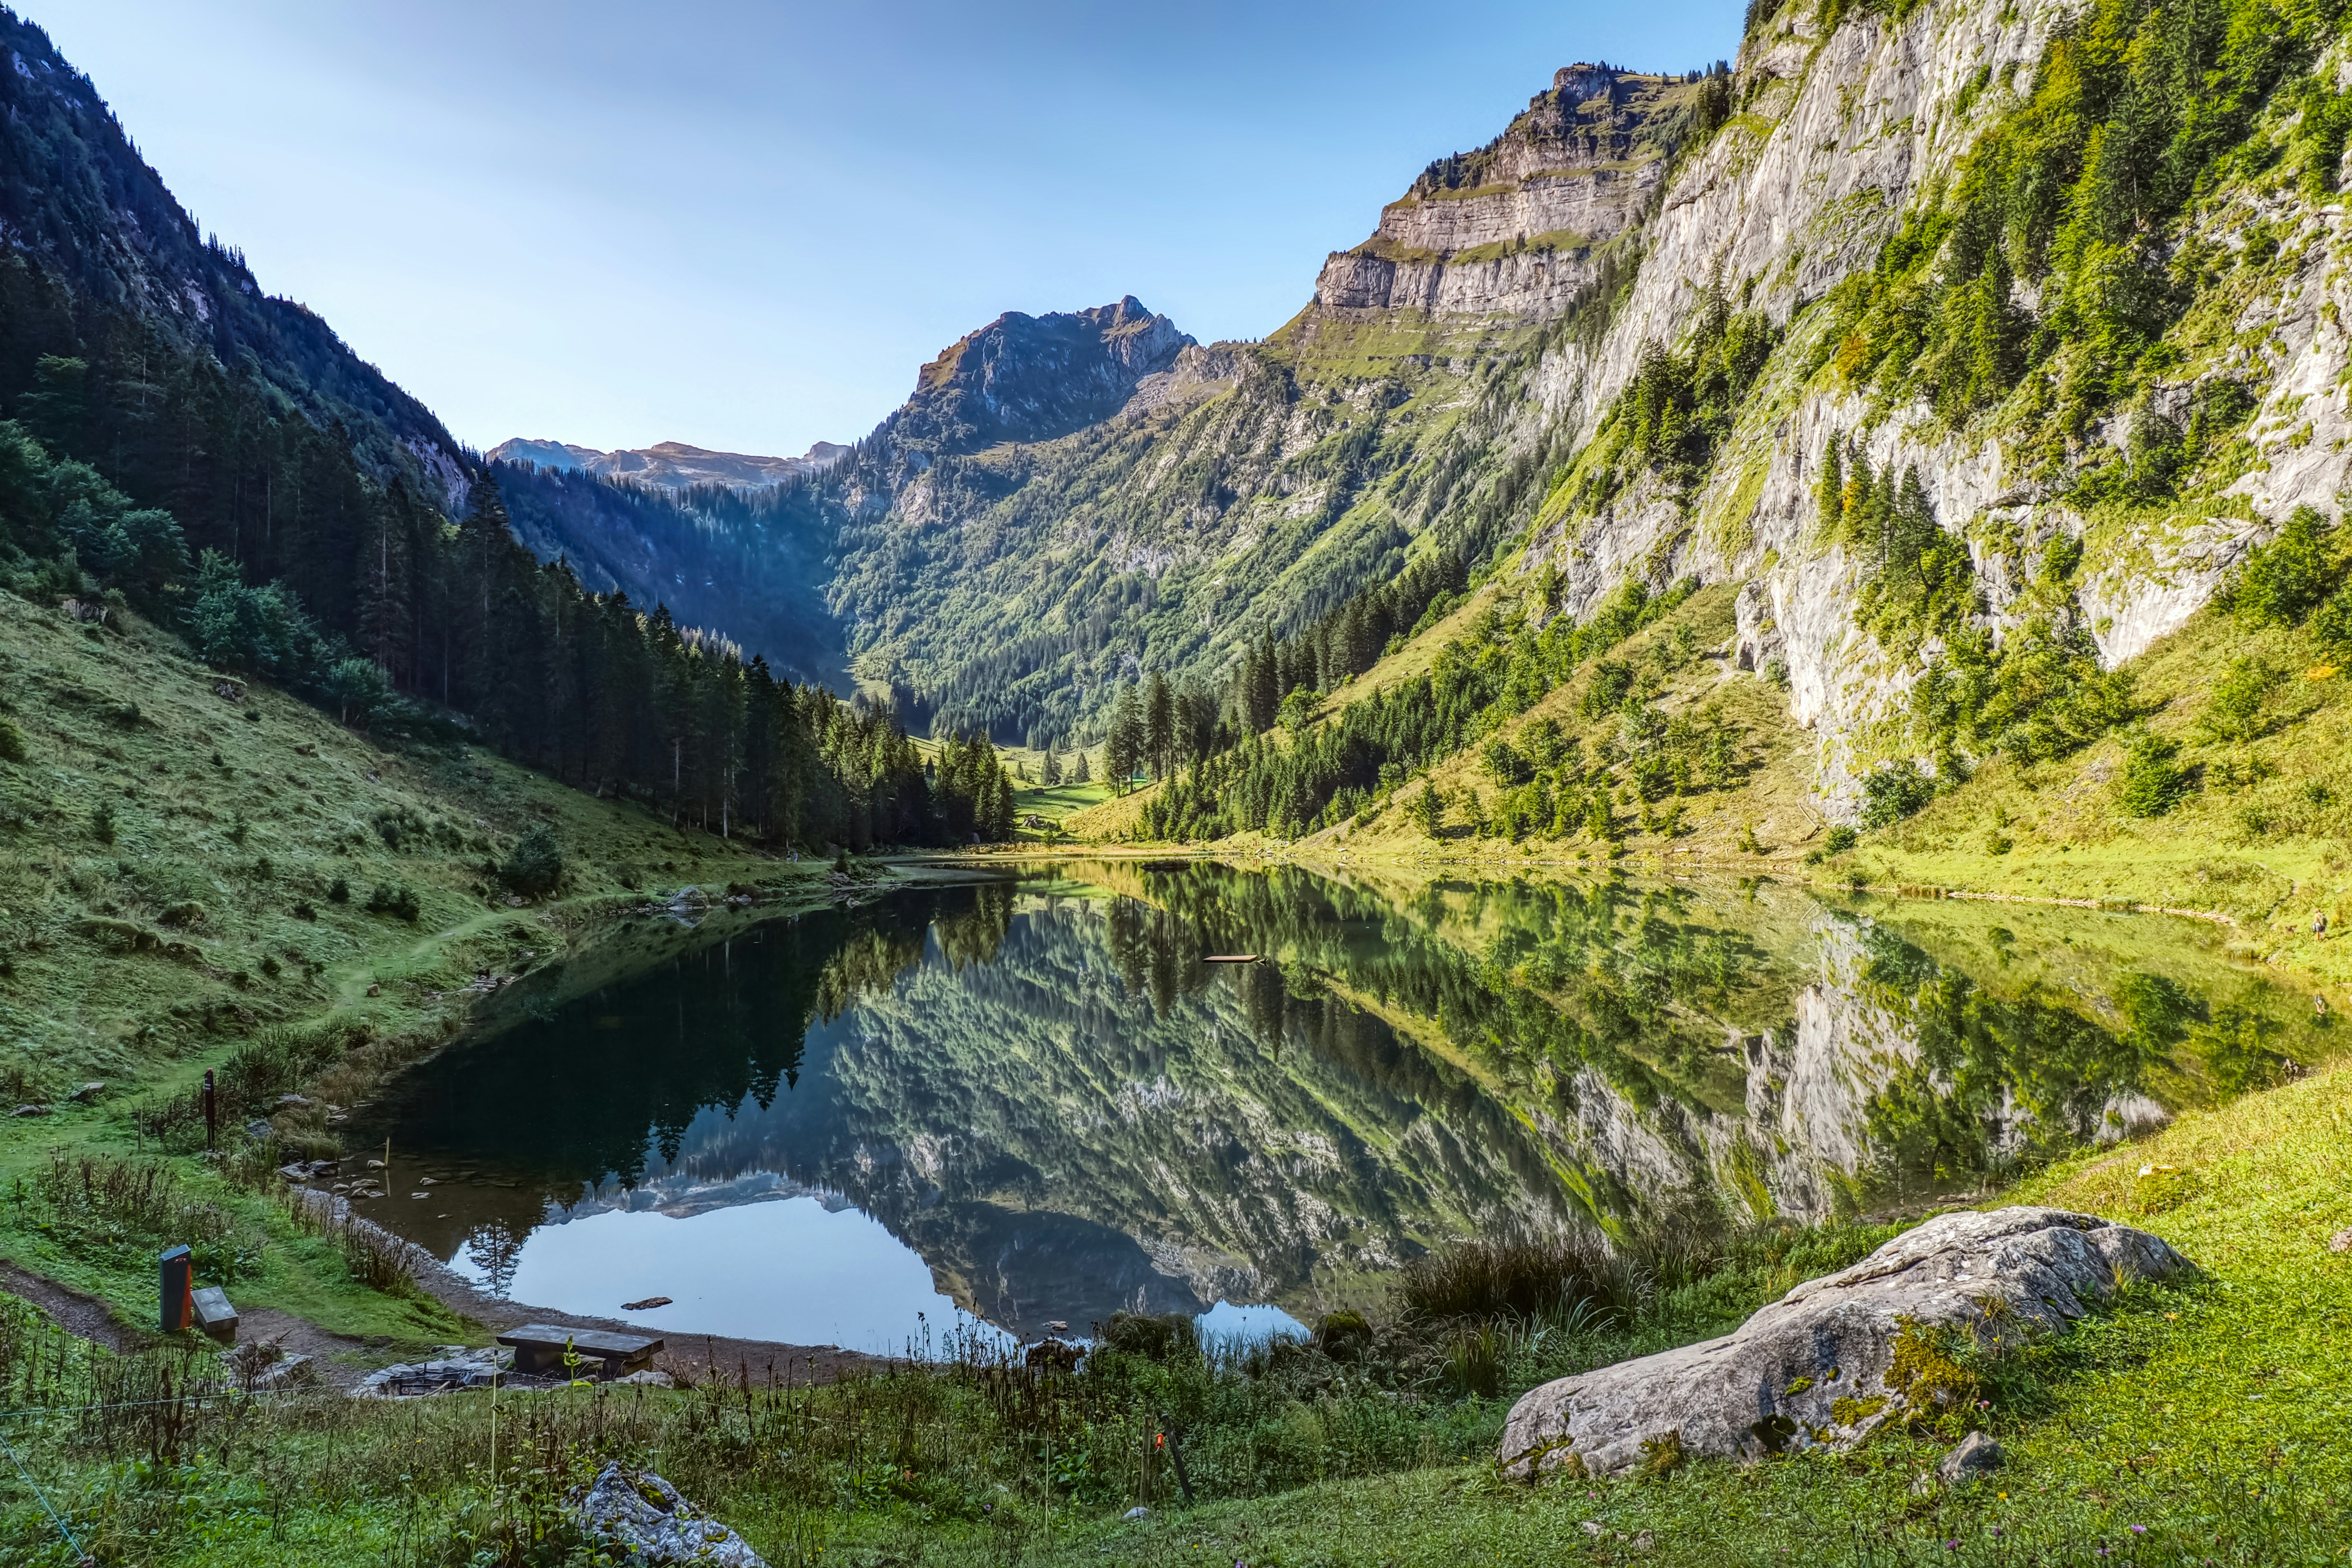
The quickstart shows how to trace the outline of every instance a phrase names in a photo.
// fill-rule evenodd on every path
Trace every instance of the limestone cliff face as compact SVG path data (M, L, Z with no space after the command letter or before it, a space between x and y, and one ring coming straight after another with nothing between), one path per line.
M1596 252L1633 227L1663 184L1675 139L1688 127L1694 103L1711 85L1581 64L1563 68L1500 137L1481 149L1433 163L1401 199L1385 208L1371 239L1328 258L1318 281L1315 303L1327 309L1354 311L1415 310L1458 315L1506 314L1528 320L1548 319L1573 305L1594 279Z
M1552 563L1568 575L1568 607L1580 610L1631 572L1661 583L1681 574L1744 583L1738 662L1785 664L1793 717L1820 736L1816 796L1832 817L1851 817L1870 758L1898 745L1888 727L1938 643L1894 658L1855 623L1863 564L1814 537L1815 488L1828 442L1857 437L1874 468L1916 468L1940 526L1968 538L1986 625L2004 636L2019 620L2011 606L2053 538L2086 539L2086 519L2037 468L2041 456L2009 451L2000 433L1954 432L1924 405L1874 406L1812 370L1827 356L1822 296L1874 259L1883 242L2003 112L2021 100L2053 34L2080 8L2069 0L1937 0L1899 23L1858 16L1828 35L1795 6L1752 36L1735 73L1742 112L1674 174L1643 229L1641 270L1604 338L1554 350L1529 379L1522 439L1554 423L1589 437L1651 346L1684 341L1710 288L1765 311L1790 337L1696 495L1636 483L1596 516L1540 526L1525 566ZM2074 614L2110 668L2137 656L2208 602L2229 568L2302 504L2334 514L2347 472L2345 374L2352 351L2340 317L2352 296L2339 257L2346 220L2340 203L2315 206L2274 191L2216 202L2187 238L2229 253L2254 224L2273 224L2301 264L2244 303L2235 328L2260 347L2236 357L2231 372L2258 388L2259 407L2245 433L2258 455L2221 501L2091 537ZM2209 370L2157 388L2145 411L2179 426ZM2123 447L2142 410L2122 408L2086 436L2087 447Z

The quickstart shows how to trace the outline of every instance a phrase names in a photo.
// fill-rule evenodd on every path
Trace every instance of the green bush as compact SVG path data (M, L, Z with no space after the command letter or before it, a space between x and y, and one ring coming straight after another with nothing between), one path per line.
M369 913L388 915L412 923L419 918L420 905L415 893L404 885L395 883L378 883L373 889L365 909Z
M2146 818L2166 815L2189 790L2188 773L2178 763L2179 743L2143 731L2129 742L2118 793L2118 805L2126 815Z
M326 895L330 902L339 904L347 903L351 896L350 887L346 879L337 876L331 883Z
M115 842L117 828L116 814L111 803L101 801L92 812L90 819L90 830L93 837L101 845L111 845Z
M1922 773L1916 763L1906 759L1881 764L1864 781L1863 825L1873 829L1887 826L1915 814L1934 799L1937 781Z
M2214 685L2205 711L2200 718L2200 729L2211 739L2240 742L2251 742L2263 732L2266 700L2281 678L2281 672L2266 661L2252 656L2233 658L2221 678Z
M0 714L0 761L21 763L26 756L24 732L15 720L4 714Z
M1826 854L1833 856L1853 848L1858 840L1858 832L1854 827L1845 825L1838 825L1830 828L1822 846Z
M541 823L527 831L498 868L498 879L511 893L527 898L541 898L553 891L559 883L564 870L560 844L551 827Z
M1200 1352L1198 1331L1192 1318L1182 1313L1147 1315L1118 1310L1101 1328L1100 1343L1107 1348L1153 1362L1167 1363L1196 1359Z
M2326 520L2314 508L2298 506L2273 542L2252 552L2229 593L2233 608L2259 624L2295 625L2322 605L2335 588L2343 570L2337 544Z

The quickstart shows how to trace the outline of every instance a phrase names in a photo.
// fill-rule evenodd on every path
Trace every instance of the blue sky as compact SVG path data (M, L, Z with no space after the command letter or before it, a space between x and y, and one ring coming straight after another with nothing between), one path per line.
M860 436L905 396L922 361L1001 311L1077 309L1132 293L1201 339L1264 336L1302 306L1325 253L1357 243L1427 160L1483 142L1571 58L1682 70L1734 52L1741 9L1728 0L1649 4L1284 4L760 5L688 0L656 5L257 0L16 0L97 83L143 153L204 226L243 248L263 286L320 310L351 343L479 447L519 434L609 447L669 440L771 454Z

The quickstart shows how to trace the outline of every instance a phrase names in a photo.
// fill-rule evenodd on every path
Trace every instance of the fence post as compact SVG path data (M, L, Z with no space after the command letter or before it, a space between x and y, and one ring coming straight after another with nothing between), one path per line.
M215 1075L211 1068L205 1072L203 1087L203 1108L206 1130L206 1149L211 1152L216 1148L216 1106Z

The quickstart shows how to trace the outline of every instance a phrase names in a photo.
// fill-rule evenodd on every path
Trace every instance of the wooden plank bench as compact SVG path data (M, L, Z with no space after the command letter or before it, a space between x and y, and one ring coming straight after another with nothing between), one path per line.
M514 1372L526 1375L562 1374L566 1347L581 1360L583 1373L593 1363L603 1379L624 1376L646 1367L665 1344L663 1339L530 1323L496 1335L497 1342L515 1350Z

